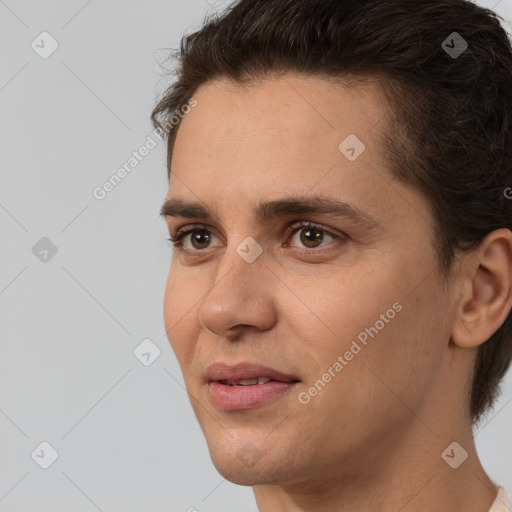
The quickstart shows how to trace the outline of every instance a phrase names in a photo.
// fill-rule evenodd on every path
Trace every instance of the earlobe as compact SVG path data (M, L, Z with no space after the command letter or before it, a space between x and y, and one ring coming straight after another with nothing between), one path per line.
M479 346L490 338L504 323L512 308L512 232L504 228L492 232L487 235L477 249L467 257L464 267L463 284L463 292L460 298L456 320L452 334L452 340L456 345L466 348Z

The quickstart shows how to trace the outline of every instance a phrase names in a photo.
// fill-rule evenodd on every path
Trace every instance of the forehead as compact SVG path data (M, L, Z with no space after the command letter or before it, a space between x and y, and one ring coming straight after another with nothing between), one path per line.
M273 133L279 132L279 136L297 139L298 134L313 140L335 134L334 140L350 133L355 133L369 140L372 132L384 117L388 109L380 83L377 79L358 82L354 79L337 80L303 75L289 74L285 75L273 75L244 84L235 83L225 78L215 80L201 86L194 95L197 104L182 122L178 132L175 149L179 149L192 139L206 144L251 137L264 136L272 137Z
M177 135L171 169L168 199L200 204L233 229L242 228L248 222L255 227L262 225L263 217L258 217L258 205L281 203L284 198L299 198L301 202L313 197L330 197L335 201L345 203L376 220L390 239L399 240L419 235L423 239L432 238L434 224L430 204L422 192L400 182L384 164L386 160L381 140L387 124L385 94L376 83L343 85L324 80L291 76L272 80L264 80L249 87L220 81L203 86L194 96L198 104L184 117Z
M205 174L205 170L226 171L235 166L239 171L267 167L284 178L287 170L296 173L299 168L326 170L334 163L339 163L341 156L339 145L350 136L355 136L365 145L363 160L370 160L379 166L382 159L379 136L383 128L387 107L377 81L363 85L353 82L345 84L317 77L297 75L285 75L277 77L270 77L245 85L236 84L226 79L216 80L200 87L194 96L197 104L182 121L176 138L171 166L171 180L173 170L191 173L199 166Z
M176 138L171 166L170 181L170 194L198 200L225 201L225 197L244 198L282 196L284 191L298 195L305 195L314 188L316 193L324 193L334 189L350 191L355 187L362 193L376 181L383 181L376 173L382 172L383 158L380 139L388 107L378 81L361 84L354 81L343 83L323 78L290 74L267 78L245 85L239 85L225 79L213 81L200 87L193 96L198 103L183 119Z

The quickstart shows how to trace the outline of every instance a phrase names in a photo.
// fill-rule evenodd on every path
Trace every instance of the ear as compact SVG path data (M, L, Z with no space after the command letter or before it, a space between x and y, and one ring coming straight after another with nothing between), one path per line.
M476 250L466 256L460 275L462 287L462 293L457 306L456 317L451 339L457 345L464 348L475 347L487 341L499 328L504 323L512 308L512 232L504 228L493 231L487 235Z

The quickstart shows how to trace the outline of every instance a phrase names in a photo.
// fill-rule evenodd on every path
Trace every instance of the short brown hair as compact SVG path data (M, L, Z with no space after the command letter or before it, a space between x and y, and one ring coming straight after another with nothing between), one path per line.
M505 195L512 185L512 56L510 42L495 13L466 0L240 0L220 14L207 17L201 29L183 38L178 56L177 79L165 92L151 114L152 125L168 136L168 170L170 174L173 148L179 124L170 130L168 120L190 100L198 87L216 78L227 78L241 84L276 73L293 72L343 80L379 79L390 105L383 142L390 169L397 178L423 192L433 208L435 224L435 247L441 275L447 276L457 253L474 250L489 232L501 228L512 229L512 199ZM500 391L500 382L509 367L512 354L512 312L494 335L479 347L475 368L467 389L468 407L474 423L493 405Z

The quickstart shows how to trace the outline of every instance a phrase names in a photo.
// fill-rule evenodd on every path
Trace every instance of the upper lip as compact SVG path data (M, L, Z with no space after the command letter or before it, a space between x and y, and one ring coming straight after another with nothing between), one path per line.
M222 362L216 362L209 365L206 372L206 379L208 382L221 380L234 381L241 379L249 379L259 377L265 377L272 380L286 382L299 381L296 376L284 373L272 368L261 365L260 364L244 362L236 364L230 364Z

